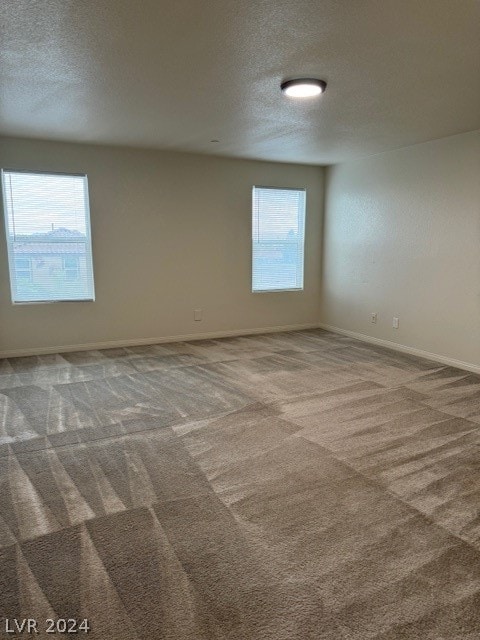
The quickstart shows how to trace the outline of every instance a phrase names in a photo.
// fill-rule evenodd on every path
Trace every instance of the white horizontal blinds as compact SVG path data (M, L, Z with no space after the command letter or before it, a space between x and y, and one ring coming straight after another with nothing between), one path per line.
M263 187L253 187L252 225L252 244L253 248L252 291L297 290L303 288L304 256L305 202L305 189L282 189Z
M2 176L5 221L9 261L12 302L46 302L76 300L94 300L94 294L87 183L86 176L3 171Z

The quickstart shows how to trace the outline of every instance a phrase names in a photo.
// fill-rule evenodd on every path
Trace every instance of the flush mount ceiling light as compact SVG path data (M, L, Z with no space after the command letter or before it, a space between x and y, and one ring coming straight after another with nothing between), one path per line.
M284 81L281 85L281 89L284 94L290 97L300 98L317 96L321 94L325 91L327 84L325 81L313 78L300 78Z

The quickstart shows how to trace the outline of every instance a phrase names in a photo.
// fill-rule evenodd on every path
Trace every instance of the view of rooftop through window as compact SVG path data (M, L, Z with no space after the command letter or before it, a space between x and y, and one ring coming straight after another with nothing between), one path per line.
M86 176L80 175L46 174L12 171L2 171L4 205L12 296L13 302L43 302L93 299L93 276L89 227L88 189Z
M266 187L254 187L253 192L252 215L252 291L274 291L297 290L303 289L305 207L305 189L281 189Z
M29 173L4 171L4 183L5 199L10 229L14 236L38 234L46 234L52 231L63 229L86 235L85 203L86 191L86 184L84 176Z

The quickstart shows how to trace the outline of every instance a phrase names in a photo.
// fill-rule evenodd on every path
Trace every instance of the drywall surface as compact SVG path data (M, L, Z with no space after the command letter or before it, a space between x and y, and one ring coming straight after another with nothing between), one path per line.
M11 305L4 228L0 228L0 352L122 341L145 341L162 337L214 333L317 323L319 316L323 190L323 169L316 167L216 158L211 156L6 138L0 138L0 164L2 168L87 174L89 184L96 302ZM304 292L251 294L251 191L254 184L284 187L307 187L307 205ZM194 321L194 309L203 309L203 320Z
M478 132L471 132L331 167L327 171L321 320L323 324L393 342L465 362L480 365L480 137ZM399 317L399 329L392 328L392 317ZM377 325L370 322L370 313L378 313Z

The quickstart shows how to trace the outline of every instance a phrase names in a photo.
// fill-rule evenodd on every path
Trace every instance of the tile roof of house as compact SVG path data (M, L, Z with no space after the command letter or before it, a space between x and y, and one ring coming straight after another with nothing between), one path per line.
M85 243L44 243L46 242L38 243L20 243L16 242L14 251L15 255L22 254L26 254L30 255L35 254L49 255L70 254L85 255L86 251Z
M55 255L74 254L79 255L86 254L86 236L79 231L71 230L64 228L59 228L46 233L38 233L27 235L21 235L17 236L14 242L14 251L16 255L20 254L27 255L37 254L46 255ZM76 238L80 241L75 242Z

